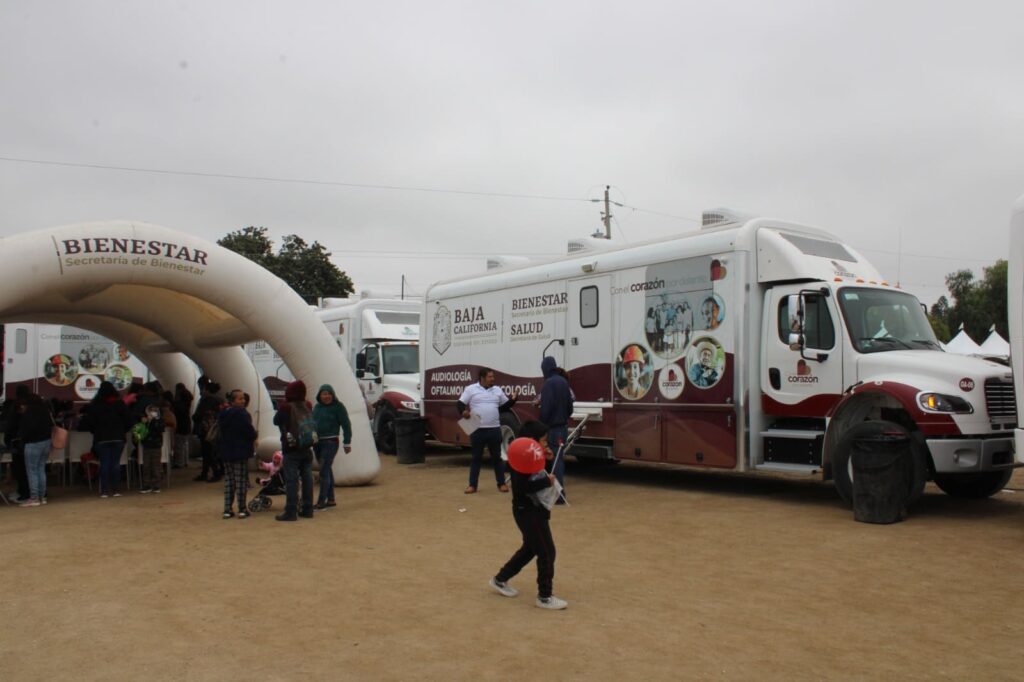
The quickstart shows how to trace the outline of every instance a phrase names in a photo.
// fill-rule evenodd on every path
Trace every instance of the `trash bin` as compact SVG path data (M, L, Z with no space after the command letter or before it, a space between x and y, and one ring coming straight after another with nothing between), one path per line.
M881 433L854 440L851 456L853 475L853 507L855 520L867 523L888 524L902 521L906 514L909 469L911 453L909 437L904 434L892 433Z
M410 464L421 463L425 461L425 434L424 419L417 417L401 417L394 421L396 440L396 459L399 464Z

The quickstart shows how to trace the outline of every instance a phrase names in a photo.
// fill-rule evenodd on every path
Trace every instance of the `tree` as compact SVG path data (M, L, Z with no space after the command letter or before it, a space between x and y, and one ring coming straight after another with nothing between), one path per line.
M281 248L275 253L267 228L251 226L230 233L216 242L220 245L242 255L265 268L286 282L308 303L314 303L321 297L345 297L354 291L352 280L330 261L331 253L317 241L309 245L298 235L288 235L283 238Z
M982 280L976 280L971 270L959 270L946 276L946 285L953 303L943 296L932 306L929 317L937 336L942 340L947 340L949 333L963 325L966 332L979 343L987 337L990 327L994 324L998 333L1008 339L1007 276L1007 260L998 260L993 266L983 268ZM947 335L944 339L940 331L944 325Z

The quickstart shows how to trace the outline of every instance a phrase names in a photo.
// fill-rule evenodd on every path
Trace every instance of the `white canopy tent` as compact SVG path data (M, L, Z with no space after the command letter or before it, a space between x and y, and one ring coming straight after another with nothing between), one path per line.
M989 335L980 347L980 353L988 357L995 357L1008 358L1010 353L1010 347L1008 342L998 334L994 324L990 329Z
M966 332L961 324L959 331L945 346L946 352L963 355L978 355L982 354L981 348Z

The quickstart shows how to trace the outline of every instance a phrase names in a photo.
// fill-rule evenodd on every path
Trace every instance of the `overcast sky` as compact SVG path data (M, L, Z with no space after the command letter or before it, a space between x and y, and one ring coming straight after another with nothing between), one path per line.
M853 1L663 2L436 2L1 0L0 13L0 235L82 221L126 218L152 222L213 239L248 225L266 226L275 238L292 233L323 243L360 288L397 290L403 274L418 292L437 279L483 271L487 254L553 255L564 252L566 241L600 227L598 199L608 183L617 202L613 231L630 242L696 229L702 209L720 206L824 227L860 249L889 278L931 303L945 292L944 275L965 267L977 272L1007 253L1010 206L1024 190L1024 2Z

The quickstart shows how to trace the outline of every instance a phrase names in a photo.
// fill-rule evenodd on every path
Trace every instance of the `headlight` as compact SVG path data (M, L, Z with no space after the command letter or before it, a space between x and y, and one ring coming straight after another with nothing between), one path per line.
M419 403L416 401L400 401L401 406L405 409L415 411L419 411Z
M945 394L933 393L921 393L918 397L919 405L924 411L938 413L947 413L968 414L973 413L973 408L971 404L962 398Z

